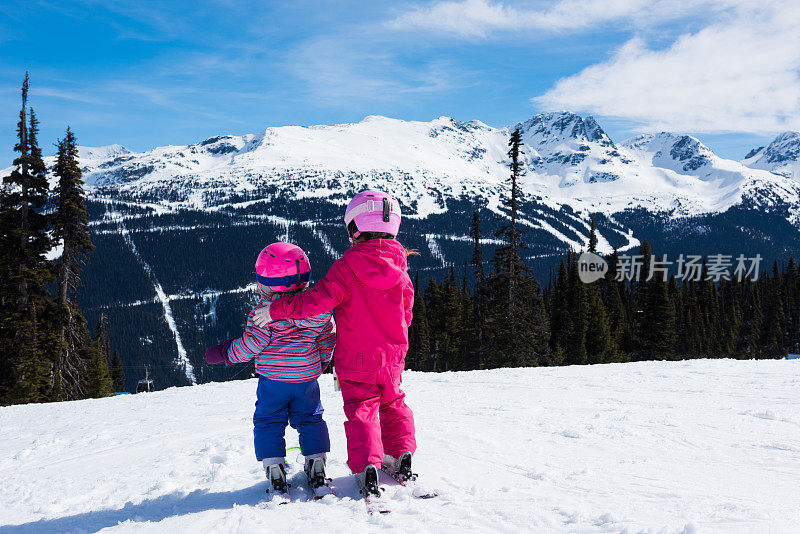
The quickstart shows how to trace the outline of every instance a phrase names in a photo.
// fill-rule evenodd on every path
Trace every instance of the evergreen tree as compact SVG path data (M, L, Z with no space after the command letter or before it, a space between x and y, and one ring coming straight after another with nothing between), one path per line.
M444 327L441 315L442 303L441 291L435 279L430 277L424 293L424 301L427 309L429 340L429 358L420 369L423 370L436 372L442 370L439 366L440 356L440 351L444 344L441 338L441 334Z
M546 362L548 351L548 332L541 289L538 283L522 264L520 250L526 248L521 231L517 225L520 195L519 180L524 175L521 134L517 129L511 136L509 141L510 175L507 181L509 188L508 197L503 203L506 216L505 223L494 235L504 240L504 245L496 250L494 261L494 271L488 282L488 304L490 320L492 366L518 366L533 365Z
M110 340L108 332L108 321L105 315L101 313L98 317L98 323L95 330L94 345L105 357L106 361L110 361L111 353L110 344Z
M773 266L773 272L771 277L767 278L762 286L766 298L762 300L766 305L763 337L761 342L764 358L777 358L785 356L788 352L785 331L786 320L783 305L783 290L779 267L776 260Z
M90 398L100 398L113 391L114 385L109 367L109 363L111 355L106 316L100 313L93 342L89 348L84 351L87 357L87 366L84 376L84 387L86 396Z
M702 328L701 321L702 315L700 311L697 287L697 283L693 281L684 281L682 289L682 314L680 320L680 325L677 349L677 356L684 359L701 357L702 351Z
M643 300L639 304L641 311L641 316L638 326L639 330L638 335L641 344L639 358L647 360L674 359L677 340L677 332L675 320L675 304L670 298L667 285L661 276L656 276L646 283L645 290L641 295ZM658 261L662 260L659 256Z
M419 279L419 273L417 272L414 283L415 293L413 309L413 319L409 329L409 350L407 355L410 369L415 370L427 370L427 365L430 358L430 337L429 326L425 301L420 290Z
M565 356L564 362L569 365L579 365L587 363L586 336L587 315L585 289L585 285L579 278L577 261L570 261L568 271L566 289L567 328L565 332L564 350Z
M49 356L57 347L53 347L52 324L48 320L51 316L51 306L45 286L52 278L52 264L44 257L51 247L48 216L44 212L48 194L46 169L38 143L38 121L33 110L27 107L29 81L27 73L22 88L22 106L17 131L18 142L14 149L20 154L14 161L14 170L5 178L0 208L3 224L2 240L0 244L0 267L4 271L0 285L0 296L2 323L0 327L0 340L5 352L0 375L0 403L7 404L21 402L39 402L47 399L52 385Z
M509 194L507 199L503 201L504 210L509 220L495 233L495 237L501 237L506 244L498 249L495 256L495 269L497 274L505 278L506 292L506 311L505 316L508 321L517 313L515 299L516 295L515 288L522 270L519 249L526 247L521 238L523 232L517 228L517 222L519 206L519 189L518 180L526 173L520 159L522 143L521 134L517 128L511 135L508 145L510 149L508 153L510 160L509 166L511 173L507 181L509 185Z
M479 215L476 210L473 214L470 232L470 236L473 240L473 253L471 261L475 272L475 285L473 301L473 316L475 336L472 352L475 369L483 369L485 365L485 345L487 337L486 326L486 317L488 310L486 294L487 290L485 273L480 239L482 235Z
M114 349L114 352L110 367L112 383L114 392L123 392L125 389L125 377L121 359L118 351Z
M88 224L88 214L85 207L85 194L83 188L82 172L77 161L78 152L75 135L68 127L65 136L58 144L58 154L54 173L59 179L55 192L57 211L53 234L56 239L62 242L63 250L59 267L58 288L58 300L61 305L74 298L74 294L78 284L80 268L86 257L94 248L89 235Z
M590 229L588 247L588 251L592 253L597 253L597 247L598 241L595 222L594 215L591 215L590 220Z
M79 273L87 255L93 249L88 230L88 215L84 206L85 198L81 171L77 161L77 146L74 134L67 128L65 138L59 141L57 158L54 173L58 178L55 202L57 208L53 234L63 247L58 270L58 284L57 301L60 312L60 331L61 347L56 358L54 370L59 386L53 394L57 400L77 399L83 396L81 376L85 369L85 361L79 354L87 348L85 321L75 302L75 294L80 280Z
M625 361L631 351L629 346L625 345L630 339L630 325L622 295L625 291L625 284L615 280L619 257L619 252L615 248L611 255L606 258L609 268L604 278L599 281L602 301L605 305L608 324L612 338L617 350L614 356L615 361Z
M558 270L555 279L551 296L550 315L550 347L553 352L559 352L563 354L568 342L569 330L569 318L567 296L567 268L563 257L561 258Z
M49 364L39 328L40 322L37 312L38 299L31 299L23 312L14 314L14 324L23 326L15 337L15 341L26 349L21 355L16 346L8 347L10 353L19 359L12 361L11 380L3 390L2 404L36 403L47 400L50 388L49 369Z
M100 347L94 346L88 350L88 363L86 371L84 375L84 386L86 397L91 398L101 398L112 392L113 384L109 371L108 362Z
M795 262L794 258L790 255L783 277L784 284L783 289L785 297L784 302L784 309L787 310L786 319L787 344L795 354L800 350L800 273Z
M764 317L761 304L759 288L757 284L751 283L746 283L743 299L745 304L743 312L744 322L742 339L743 351L743 357L748 359L753 358L758 359L763 357L763 352L761 344Z
M586 322L585 343L587 363L594 364L611 362L616 361L617 348L609 326L605 308L598 289L591 286L587 288L586 299Z

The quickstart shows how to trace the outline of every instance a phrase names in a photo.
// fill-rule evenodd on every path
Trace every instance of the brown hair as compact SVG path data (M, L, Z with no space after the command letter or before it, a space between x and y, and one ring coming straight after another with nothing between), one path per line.
M395 240L396 236L388 233L378 232L361 232L356 238L352 238L353 244L360 243L375 239L391 239ZM419 252L415 249L408 249L404 247L405 252L407 256L419 255ZM351 237L356 232L352 231L350 233ZM348 231L350 231L350 227L348 225Z

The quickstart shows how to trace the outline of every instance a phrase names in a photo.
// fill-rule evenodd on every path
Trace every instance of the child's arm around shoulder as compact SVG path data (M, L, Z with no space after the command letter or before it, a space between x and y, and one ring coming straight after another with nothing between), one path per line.
M349 279L352 275L340 259L335 262L324 278L320 280L315 284L313 289L292 296L284 296L272 303L272 305L258 310L254 317L255 325L263 326L272 321L288 318L295 319L300 319L330 311L342 302L346 296Z
M249 314L244 332L241 337L232 341L227 352L227 358L232 363L239 363L249 361L262 352L271 343L271 333L268 327L259 327L254 321L254 316L257 311L264 307L269 307L270 301L262 301Z
M243 335L239 338L226 341L219 345L211 347L206 350L205 359L206 363L211 364L225 363L231 365L251 360L261 352L271 343L271 333L268 327L264 328L259 327L253 322L254 313L266 303L267 307L270 303L261 301L249 314Z

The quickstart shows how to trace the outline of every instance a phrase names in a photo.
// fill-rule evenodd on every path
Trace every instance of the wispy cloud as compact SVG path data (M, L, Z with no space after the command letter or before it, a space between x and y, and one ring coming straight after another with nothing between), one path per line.
M699 132L741 132L766 133L786 129L800 129L800 33L796 30L800 22L800 4L790 0L754 4L742 2L730 16L695 32L682 35L664 49L653 48L642 38L633 38L616 51L609 59L558 81L552 88L532 101L544 108L567 108L627 119L638 123L642 129L666 129Z
M737 0L700 0L693 2L682 0L564 0L546 3L547 7L539 9L532 7L485 0L447 0L414 7L386 23L389 28L400 30L427 30L469 38L485 38L500 32L519 32L529 30L545 31L550 33L599 29L600 25L611 23L642 27L703 12L707 15L735 4Z
M285 66L293 76L303 80L305 89L318 102L342 105L344 100L390 101L400 99L409 94L429 93L449 90L460 84L468 73L458 72L445 61L421 61L413 65L397 51L396 44L371 37L363 39L346 39L332 35L305 42L291 53Z

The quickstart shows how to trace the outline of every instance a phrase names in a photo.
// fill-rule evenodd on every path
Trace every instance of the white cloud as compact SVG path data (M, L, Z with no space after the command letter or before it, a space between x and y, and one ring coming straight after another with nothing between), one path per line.
M400 15L388 23L389 28L404 30L427 30L452 34L466 38L485 37L497 32L536 30L548 32L561 32L592 29L597 29L598 25L612 23L643 27L700 13L708 16L734 5L752 0L697 0L690 2L683 0L567 0L538 2L543 8L530 7L530 3L523 7L485 0L447 0L413 8L408 12Z
M796 30L800 22L800 3L788 0L765 2L756 8L749 2L740 4L728 18L710 24L701 30L681 36L665 49L652 49L640 38L633 38L613 54L609 60L589 67L576 74L560 80L547 92L533 99L534 103L543 108L565 108L636 121L644 129L663 129L699 132L739 132L767 133L787 129L800 129L800 33Z
M293 75L303 81L304 89L314 98L315 102L327 105L368 101L397 101L407 98L409 94L432 93L449 90L464 77L465 73L453 71L447 63L430 61L414 67L408 66L392 46L378 39L356 38L344 39L339 36L325 36L305 42L293 52L285 65Z

